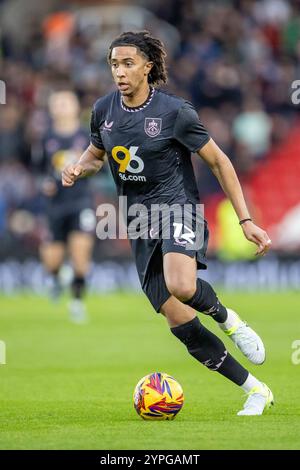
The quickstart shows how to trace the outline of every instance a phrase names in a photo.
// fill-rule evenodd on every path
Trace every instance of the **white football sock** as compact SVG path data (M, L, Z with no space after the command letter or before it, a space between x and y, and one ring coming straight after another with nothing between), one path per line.
M231 328L236 324L238 317L236 313L232 310L228 308L226 308L227 312L227 319L222 323L218 323L218 324L222 330L227 330Z
M241 386L242 389L247 393L249 393L252 389L252 388L257 386L261 386L261 382L252 375L251 376L250 372L246 380Z

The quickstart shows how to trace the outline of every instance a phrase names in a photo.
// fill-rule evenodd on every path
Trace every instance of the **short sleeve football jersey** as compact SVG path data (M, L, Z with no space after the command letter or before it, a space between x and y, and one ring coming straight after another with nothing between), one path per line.
M83 179L77 182L78 183L67 190L62 186L61 179L61 173L65 166L77 162L82 153L88 145L89 141L88 130L81 128L70 135L62 135L56 132L52 129L45 135L42 143L43 149L43 161L42 163L44 175L52 178L56 182L57 192L48 202L54 205L63 206L79 207L86 204L86 200L90 198L89 182Z
M128 197L128 204L139 203L148 206L153 203L164 203L169 204L190 202L195 203L199 202L198 192L191 160L191 152L195 152L207 143L210 138L193 107L188 101L153 88L151 88L148 98L144 104L136 108L126 107L122 101L120 92L116 91L99 99L94 105L91 120L91 142L95 146L106 151L111 171L117 187L119 195L124 195Z

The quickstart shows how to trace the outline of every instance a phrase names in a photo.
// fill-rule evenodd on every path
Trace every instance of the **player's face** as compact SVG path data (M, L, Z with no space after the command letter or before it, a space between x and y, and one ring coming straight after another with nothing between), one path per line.
M78 116L79 111L79 107L78 100L76 96L73 92L69 91L60 91L52 94L49 100L49 110L51 115L53 119L68 118L74 118Z
M152 62L149 62L139 51L135 46L121 46L113 48L111 56L111 64L112 74L115 82L120 91L123 96L132 96L144 86L148 83L147 78L152 66Z

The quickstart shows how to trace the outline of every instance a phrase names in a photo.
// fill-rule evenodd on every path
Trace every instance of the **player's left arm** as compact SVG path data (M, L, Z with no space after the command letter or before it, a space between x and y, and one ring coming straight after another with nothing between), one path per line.
M233 166L231 162L224 152L220 149L213 139L210 139L205 145L198 150L199 156L207 163L218 180L224 192L230 200L237 215L240 220L251 218L245 200L241 186ZM271 241L266 232L251 221L246 221L241 225L245 237L250 241L255 243L258 247L256 254L259 255L264 255L270 247Z

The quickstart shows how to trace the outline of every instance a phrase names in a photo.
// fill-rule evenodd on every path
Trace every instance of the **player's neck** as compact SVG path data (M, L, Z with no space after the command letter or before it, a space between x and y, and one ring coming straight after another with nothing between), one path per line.
M65 135L69 135L75 133L78 129L80 126L80 121L77 119L68 120L66 119L61 119L63 120L58 120L53 122L53 129L59 134Z
M133 95L128 96L124 96L123 95L122 100L125 106L130 107L138 107L144 104L147 100L149 96L151 89L148 83L147 83Z

